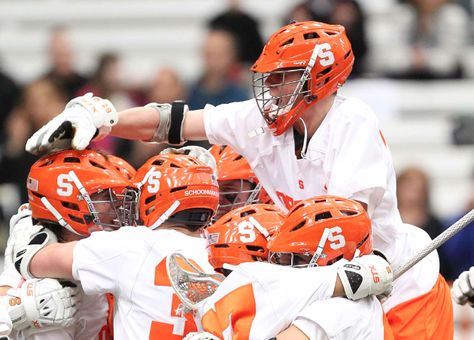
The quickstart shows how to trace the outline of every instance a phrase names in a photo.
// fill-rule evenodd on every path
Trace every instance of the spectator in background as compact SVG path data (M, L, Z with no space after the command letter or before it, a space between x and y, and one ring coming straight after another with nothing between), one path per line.
M229 5L227 10L213 18L209 21L208 26L210 30L224 30L232 33L235 37L239 47L238 60L245 65L251 65L256 61L263 47L263 41L259 31L259 25L258 21L247 13L243 12L239 5L239 0L229 0Z
M440 219L436 216L432 210L430 202L430 184L428 176L422 169L415 167L408 167L398 174L397 179L397 194L398 206L400 213L403 222L417 226L425 230L433 240L443 231L443 225ZM443 252L440 250L440 271L444 276L449 275L451 271Z
M443 248L444 254L449 261L452 270L447 279L454 280L464 271L469 269L474 263L474 222L471 222L466 228L453 237L451 240L447 241ZM445 222L445 229L452 225L467 213L474 208L474 168L471 175L470 194L463 210L453 216L449 217Z
M173 68L165 67L158 70L152 80L150 87L145 92L145 103L150 103L154 102L159 103L171 103L177 100L182 100L185 96L185 86L179 75L177 73ZM156 144L133 141L132 151L129 154L128 161L137 168L141 166L148 159L152 156L157 154L169 146L165 144Z
M6 121L6 129L7 137L0 160L0 183L12 183L16 185L22 201L17 203L28 201L25 183L28 172L36 158L24 150L24 146L30 134L39 128L64 109L66 102L66 94L62 91L62 87L49 79L39 79L26 86L23 91L19 105L11 112Z
M6 137L6 126L5 122L9 114L13 109L17 103L20 94L20 90L19 88L12 78L11 78L5 73L0 70L0 153L4 142Z
M44 76L59 85L64 93L66 93L68 100L76 96L79 89L86 83L87 79L75 70L74 65L74 53L68 32L65 27L57 27L52 30L49 47L49 55L51 64L50 69Z
M409 79L428 79L461 78L463 74L461 60L463 48L468 45L469 33L471 29L468 15L465 9L458 4L447 0L405 0L404 3L393 9L392 22L388 21L387 25L391 28L390 34L377 49L374 61L374 71L394 78Z
M353 0L337 0L333 2L333 7L329 19L329 23L335 24L339 24L345 27L349 40L350 40L355 58L353 69L351 75L352 79L359 76L365 71L365 58L368 51L368 45L365 25L366 19L361 7L357 1Z
M331 1L321 0L309 0L300 3L293 7L288 15L285 19L285 24L291 21L301 22L311 20L320 21L344 26L348 37L351 43L355 59L353 69L351 74L351 78L359 77L364 73L365 69L366 57L368 50L368 45L365 25L366 19L361 7L357 1L353 0L335 0Z
M237 55L238 55L237 45L234 37L230 32L222 30L212 30L208 32L202 47L202 54L203 66L202 73L198 81L190 87L188 102L190 109L196 109L204 107L207 104L218 105L224 103L249 99L249 91L239 83L239 79L235 79L232 73L238 63Z
M117 54L111 53L105 53L99 56L97 67L90 81L78 90L75 95L78 96L91 92L96 96L110 98L117 110L122 110L137 105L127 91L124 86L121 80L121 75L120 60ZM107 137L99 141L94 142L91 144L93 148L109 153L115 154L124 157L129 153L131 146L131 142L117 139L112 137Z

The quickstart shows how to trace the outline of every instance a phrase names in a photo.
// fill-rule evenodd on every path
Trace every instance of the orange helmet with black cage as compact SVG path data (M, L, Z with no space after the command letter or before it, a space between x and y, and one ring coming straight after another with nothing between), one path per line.
M253 81L253 90L259 108L267 123L275 135L280 135L294 124L308 108L329 95L334 93L346 80L351 72L354 61L354 57L350 43L346 35L344 27L339 25L333 25L312 21L293 23L283 27L271 36L258 59L250 69L254 72ZM287 85L292 85L293 90L288 93L271 94L277 89ZM293 81L288 81L289 74L297 74Z
M33 164L28 175L27 184L29 202L32 212L32 218L44 222L58 224L74 233L85 236L96 230L112 230L120 227L134 224L137 194L130 181L126 180L102 154L96 151L90 150L79 151L75 150L65 150L41 158Z
M212 225L205 229L209 261L218 272L225 273L224 264L237 265L244 262L267 261L268 254L267 243L274 233L278 231L284 220L285 216L284 212L274 205L262 204L252 204L235 209L229 212Z
M351 260L356 256L370 254L372 250L372 243L371 222L367 213L361 204L349 199L332 196L321 196L299 201L289 212L285 221L280 230L268 244L270 253L269 260L273 263L298 267L315 266L324 266L329 265L343 258Z

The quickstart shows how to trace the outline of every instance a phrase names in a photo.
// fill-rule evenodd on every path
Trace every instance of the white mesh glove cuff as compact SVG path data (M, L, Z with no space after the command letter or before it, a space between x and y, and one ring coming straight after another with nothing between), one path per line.
M451 294L455 302L461 305L466 304L469 300L469 304L474 307L474 266L467 271L464 271L454 282L451 290Z
M220 338L216 336L211 333L207 332L190 332L192 333L188 333L183 339L184 340L220 340Z
M15 245L21 244L25 245L28 244L31 235L35 233L41 229L41 227L33 227L33 223L31 217L31 211L29 208L29 204L26 203L21 205L18 210L18 213L12 216L10 220L9 235L6 246L4 256L4 270L10 266L13 262L14 254L14 249Z
M366 255L354 259L341 265L338 269L338 275L344 288L347 298L353 300L357 300L372 295L377 295L388 296L392 290L393 284L393 272L389 263L381 257L376 255Z
M101 139L110 133L111 129L118 121L118 114L114 106L109 100L98 97L94 97L92 93L87 93L86 95L74 98L66 104L66 109L78 107L82 107L89 113L88 117L96 128L99 129L99 134L95 139Z

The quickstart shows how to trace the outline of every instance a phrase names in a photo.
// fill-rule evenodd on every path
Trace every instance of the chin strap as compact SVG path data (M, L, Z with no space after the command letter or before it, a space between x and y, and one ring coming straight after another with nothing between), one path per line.
M302 159L306 159L306 154L308 143L308 135L307 128L306 124L302 118L300 118L298 119L302 122L304 129L304 134L303 143L301 151L301 155Z

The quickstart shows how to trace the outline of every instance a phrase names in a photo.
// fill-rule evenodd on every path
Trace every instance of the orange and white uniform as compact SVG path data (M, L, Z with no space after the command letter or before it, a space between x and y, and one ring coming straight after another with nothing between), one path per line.
M22 332L12 331L8 338L15 340L19 340L23 339L34 340L65 340L69 339L84 340L89 340L93 339L104 340L110 339L107 323L107 319L109 310L109 306L105 295L83 295L75 317L75 323L68 327L46 331L44 330L26 337ZM20 287L24 281L12 263L0 276L0 286Z
M336 267L292 268L261 262L242 263L226 278L213 295L208 298L198 312L203 329L224 339L270 339L289 327L292 323L299 328L311 339L383 339L384 334L383 311L380 302L373 296L356 301L352 301L344 298L332 298L336 276Z
M369 107L359 100L337 95L332 107L308 143L305 157L299 160L295 155L294 135L292 128L277 137L267 129L254 100L215 106L207 105L204 110L204 120L207 137L211 143L229 145L246 158L264 188L276 204L288 210L296 201L320 195L332 195L345 197L366 203L373 227L374 248L384 251L394 269L398 267L430 241L426 233L416 227L404 225L397 208L396 193L396 177L391 156L375 116ZM453 333L453 315L451 299L446 292L445 282L439 275L439 261L437 253L433 252L395 282L393 293L383 306L386 312L398 305L397 314L400 318L394 330L401 329L418 329L419 324L446 324L438 338L451 338ZM436 315L427 316L428 309L421 304L416 304L416 319L411 318L413 311L406 311L403 304L416 298L430 299L434 294L440 307Z
M206 244L205 239L188 236L175 230L167 229L151 230L145 227L125 227L116 231L110 232L95 232L89 238L79 241L74 248L73 257L73 275L75 279L81 282L85 294L99 294L112 293L114 297L114 338L119 339L180 339L186 334L197 329L192 317L183 318L176 310L180 304L170 285L166 271L166 255L175 252L179 252L196 263L205 271L213 271L207 259Z

